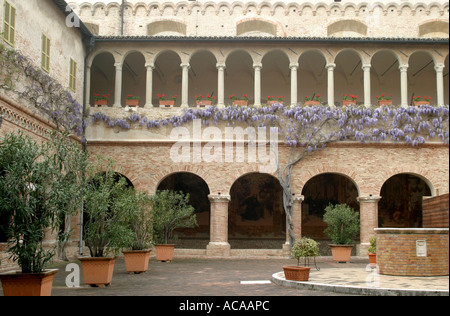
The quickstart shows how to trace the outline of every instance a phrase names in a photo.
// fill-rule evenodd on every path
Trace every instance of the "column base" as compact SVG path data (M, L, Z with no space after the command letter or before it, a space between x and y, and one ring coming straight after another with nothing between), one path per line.
M229 243L227 242L211 242L207 245L206 250L206 255L209 256L228 257L230 256L230 251L231 247Z

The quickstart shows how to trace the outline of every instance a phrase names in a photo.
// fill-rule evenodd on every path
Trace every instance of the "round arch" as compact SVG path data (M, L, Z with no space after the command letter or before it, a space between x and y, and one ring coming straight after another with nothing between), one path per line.
M298 66L297 77L298 89L299 101L304 99L305 96L312 97L313 94L323 96L322 100L325 100L327 93L327 73L326 66L328 62L322 51L318 49L311 49L301 53L298 60L299 68Z
M286 219L283 204L282 189L278 179L269 174L252 172L243 175L236 179L231 187L230 192L231 199L228 206L228 241L232 248L236 248L245 249L245 248L278 249L286 242Z
M190 64L189 88L189 104L191 105L195 104L195 99L196 95L202 95L205 99L207 94L208 94L217 98L218 92L218 87L217 62L217 57L210 51L205 49L201 49L194 52L190 57L189 64Z
M434 55L427 51L420 50L412 53L409 57L408 62L409 65L408 70L408 103L411 102L413 97L423 96L431 97L431 104L436 104L437 100L436 77L436 72L434 68L436 60Z
M254 70L253 65L254 61L251 55L247 50L237 49L229 53L225 58L226 69L225 82L225 98L234 94L238 97L241 97L245 94L249 96L249 105L254 103L253 97L254 89Z
M364 83L362 66L364 62L364 59L360 52L353 49L343 49L336 54L335 61L336 67L334 72L335 88L335 100L341 100L342 94L352 94L362 96L364 95ZM358 103L363 101L361 97Z
M416 174L408 173L399 173L392 176L384 182L380 192L381 199L378 204L378 227L422 228L422 206L423 196L432 196L432 190L428 183L423 178Z
M182 79L181 58L178 53L172 50L164 50L157 53L154 60L153 81L153 89L152 103L154 106L158 106L159 101L157 97L158 94L164 94L167 96L171 96L176 95L181 96L182 83ZM181 98L179 98L176 104L178 103Z
M371 104L377 104L377 97L383 93L392 94L393 98L393 104L401 104L401 98L400 75L399 65L402 63L400 57L393 50L380 50L375 52L371 59L371 70L370 68L371 76Z
M115 102L114 98L115 90L115 81L116 73L114 63L115 65L115 60L114 56L111 52L105 51L100 51L94 55L90 64L91 68L90 75L91 75L90 82L90 89L89 104L94 105L95 101L95 97L94 94L107 95L111 95L108 101L108 105L113 105Z
M290 70L289 66L290 64L289 57L284 50L278 49L274 49L267 52L262 58L261 81L261 95L263 100L268 95L283 96L285 104L291 104L290 97Z
M145 56L141 52L137 51L130 51L125 54L122 65L122 100L121 104L125 104L128 95L138 96L141 101L140 105L143 106L146 99L146 79Z
M159 184L156 190L168 190L182 192L185 194L189 194L189 204L194 207L197 220L198 226L194 228L174 230L179 237L177 241L177 247L181 248L198 249L205 249L208 242L209 242L210 228L210 202L208 197L210 193L210 190L205 180L196 174L189 172L178 172L167 175Z

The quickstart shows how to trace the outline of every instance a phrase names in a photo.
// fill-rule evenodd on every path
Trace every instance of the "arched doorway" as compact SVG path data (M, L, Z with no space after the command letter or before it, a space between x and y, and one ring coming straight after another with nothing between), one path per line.
M167 176L159 185L157 190L168 190L182 192L190 196L189 202L194 208L197 219L198 227L194 228L177 229L174 233L178 236L177 244L177 248L201 249L205 249L209 241L210 227L210 202L208 196L210 192L209 188L205 181L200 177L194 174L185 172L180 172Z
M331 251L328 246L329 242L329 238L324 231L327 226L323 220L324 210L330 204L346 204L359 213L359 204L357 200L358 195L358 189L352 180L345 176L334 173L324 173L311 178L305 185L302 191L304 198L302 205L302 236L313 238L320 244L320 253L323 255L331 255Z
M228 240L232 249L280 249L286 240L286 222L282 198L282 188L277 179L271 175L258 173L252 173L241 177L234 183L230 191L231 199L229 206Z
M431 196L431 190L427 183L417 176L410 174L397 174L388 179L382 186L380 196L382 197L379 202L378 209L378 227L411 228L422 228L422 204L423 196Z

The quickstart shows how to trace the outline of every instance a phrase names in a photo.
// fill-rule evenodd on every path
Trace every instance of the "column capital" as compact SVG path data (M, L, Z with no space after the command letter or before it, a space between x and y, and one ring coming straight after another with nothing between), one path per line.
M328 63L327 62L326 67L328 70L333 70L336 66L336 64L334 63Z
M253 66L254 69L261 69L262 67L262 63L254 63Z
M298 69L299 65L299 63L290 63L289 66L290 69L294 69L292 68L297 69Z
M145 66L148 70L148 68L153 69L155 68L154 63L145 63Z
M114 63L114 65L117 71L118 70L122 70L123 64L121 63Z
M294 195L293 198L294 203L300 203L304 201L304 195Z
M357 197L357 201L360 203L376 203L382 198L381 196L373 195L370 194L369 196L361 196Z
M399 64L399 69L402 73L402 71L405 72L408 70L409 66L408 64L401 64L400 66Z
M185 68L189 69L190 68L190 64L188 63L182 63L179 65L183 68Z
M370 63L366 63L362 65L363 72L364 71L369 71L371 69L371 65Z
M215 194L212 194L208 195L210 202L227 202L231 201L231 196L229 195Z
M445 65L441 63L437 63L439 64L436 64L434 68L436 71L437 72L442 72L445 67Z
M224 63L216 63L216 68L219 69L225 69L226 68L226 64Z

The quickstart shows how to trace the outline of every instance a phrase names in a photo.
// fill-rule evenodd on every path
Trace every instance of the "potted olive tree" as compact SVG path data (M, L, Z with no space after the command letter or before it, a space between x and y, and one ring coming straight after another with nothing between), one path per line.
M319 248L317 242L314 240L306 237L302 237L296 241L291 251L292 255L297 261L297 266L284 266L283 268L285 275L286 280L299 281L308 281L310 272L309 262L309 258L319 256ZM300 258L305 258L305 266L300 266ZM306 262L308 261L308 266L306 266Z
M360 227L359 214L346 204L331 205L331 204L325 208L325 213L323 217L324 222L329 226L325 229L325 233L333 240L331 245L333 260L339 262L349 262L353 245L353 239Z
M172 261L175 244L169 244L170 240L177 239L172 232L177 228L192 228L197 226L196 216L194 213L194 209L189 203L189 194L184 195L183 192L178 192L167 190L159 191L152 197L152 211L153 233L153 240L155 243L156 260L161 261L168 262Z
M48 264L52 261L57 249L57 243L53 246L45 245L44 240L46 234L51 234L59 239L68 236L59 232L59 230L67 214L75 214L81 203L83 195L82 172L85 156L81 149L66 134L54 131L48 141L38 144L31 138L20 133L7 134L0 144L0 213L10 219L7 230L8 242L7 251L11 254L11 258L19 265L22 271L14 271L0 276L2 283L4 295L47 296L51 295L53 279L57 270L47 269Z
M151 199L146 192L137 192L134 188L130 188L125 190L120 202L123 208L128 210L127 212L128 224L130 229L133 233L133 237L126 246L126 250L122 250L126 266L127 272L141 273L147 271L148 267L152 244L152 231L153 233L151 214Z
M83 223L84 241L90 252L90 257L80 257L83 271L84 283L93 286L105 286L111 284L113 273L116 256L121 248L129 244L133 237L133 233L127 225L127 209L123 207L124 192L127 188L126 180L113 171L114 166L111 160L107 161L105 165L102 158L98 157L97 163L89 166L88 171L90 178L86 185L86 193L85 198ZM101 168L104 164L106 168Z

